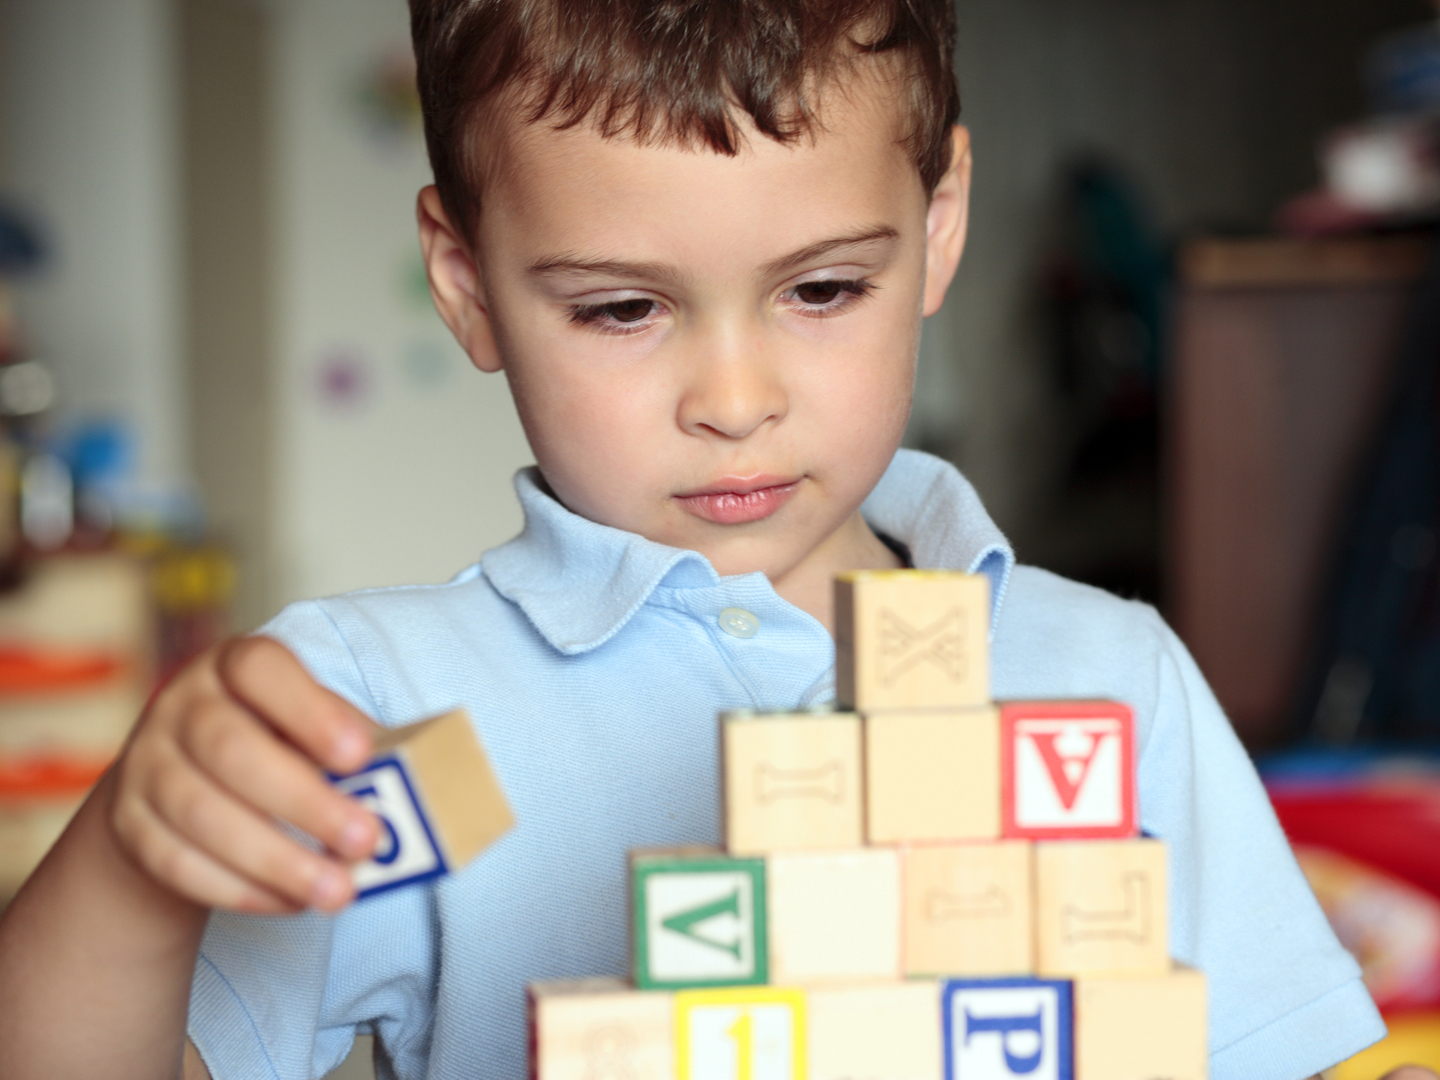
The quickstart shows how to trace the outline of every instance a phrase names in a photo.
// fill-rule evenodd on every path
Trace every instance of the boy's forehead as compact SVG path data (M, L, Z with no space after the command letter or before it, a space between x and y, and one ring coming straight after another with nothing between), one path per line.
M701 146L623 134L605 136L590 122L560 129L548 121L523 122L512 109L505 118L491 116L485 140L489 152L481 201L480 234L487 245L503 237L528 241L526 246L577 243L587 238L608 244L642 244L648 239L675 239L679 233L727 232L732 240L758 250L784 241L788 232L831 221L838 225L885 224L899 229L906 218L923 213L927 193L902 140L903 109L890 84L867 78L826 93L814 124L796 140L781 144L742 122L740 150L733 157Z

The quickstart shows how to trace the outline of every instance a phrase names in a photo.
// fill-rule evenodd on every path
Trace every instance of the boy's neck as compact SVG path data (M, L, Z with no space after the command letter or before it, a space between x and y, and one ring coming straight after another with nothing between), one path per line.
M858 511L844 525L829 536L822 545L786 574L770 579L777 594L814 617L834 636L834 579L837 574L850 570L899 569L905 564L893 549L877 536Z

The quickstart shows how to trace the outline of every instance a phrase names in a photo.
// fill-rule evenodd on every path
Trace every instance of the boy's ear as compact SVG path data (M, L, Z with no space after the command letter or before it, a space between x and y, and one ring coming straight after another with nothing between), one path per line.
M477 368L486 372L500 371L502 364L484 297L481 277L474 257L451 225L435 186L430 184L419 192L416 210L421 248L433 301L438 312Z
M952 154L950 166L937 185L931 199L927 216L927 261L923 315L928 317L938 311L959 264L966 240L972 163L969 131L964 126L956 125L952 132Z

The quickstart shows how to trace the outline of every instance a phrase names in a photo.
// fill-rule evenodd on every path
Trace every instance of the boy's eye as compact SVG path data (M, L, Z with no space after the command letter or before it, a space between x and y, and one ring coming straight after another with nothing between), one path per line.
M847 282L835 281L817 281L804 283L796 287L796 297L806 304L821 305L830 303L843 292Z
M787 296L798 303L799 313L815 316L841 313L866 296L873 290L874 286L867 280L833 279L823 279L800 283L787 290Z
M632 298L600 304L573 306L569 316L571 322L582 325L594 324L616 326L640 323L655 312L658 305L656 301L644 298Z

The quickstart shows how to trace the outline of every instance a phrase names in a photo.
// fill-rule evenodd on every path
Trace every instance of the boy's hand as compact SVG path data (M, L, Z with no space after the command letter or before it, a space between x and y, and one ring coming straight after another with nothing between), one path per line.
M109 821L123 851L151 877L194 904L260 913L294 912L308 906L334 912L354 896L346 860L361 860L375 850L379 824L360 804L331 788L321 771L350 772L364 765L372 752L374 724L350 704L315 682L291 653L272 638L252 637L232 640L202 654L162 689L138 724L115 767ZM278 822L287 822L321 841L341 859L309 850L283 831Z

